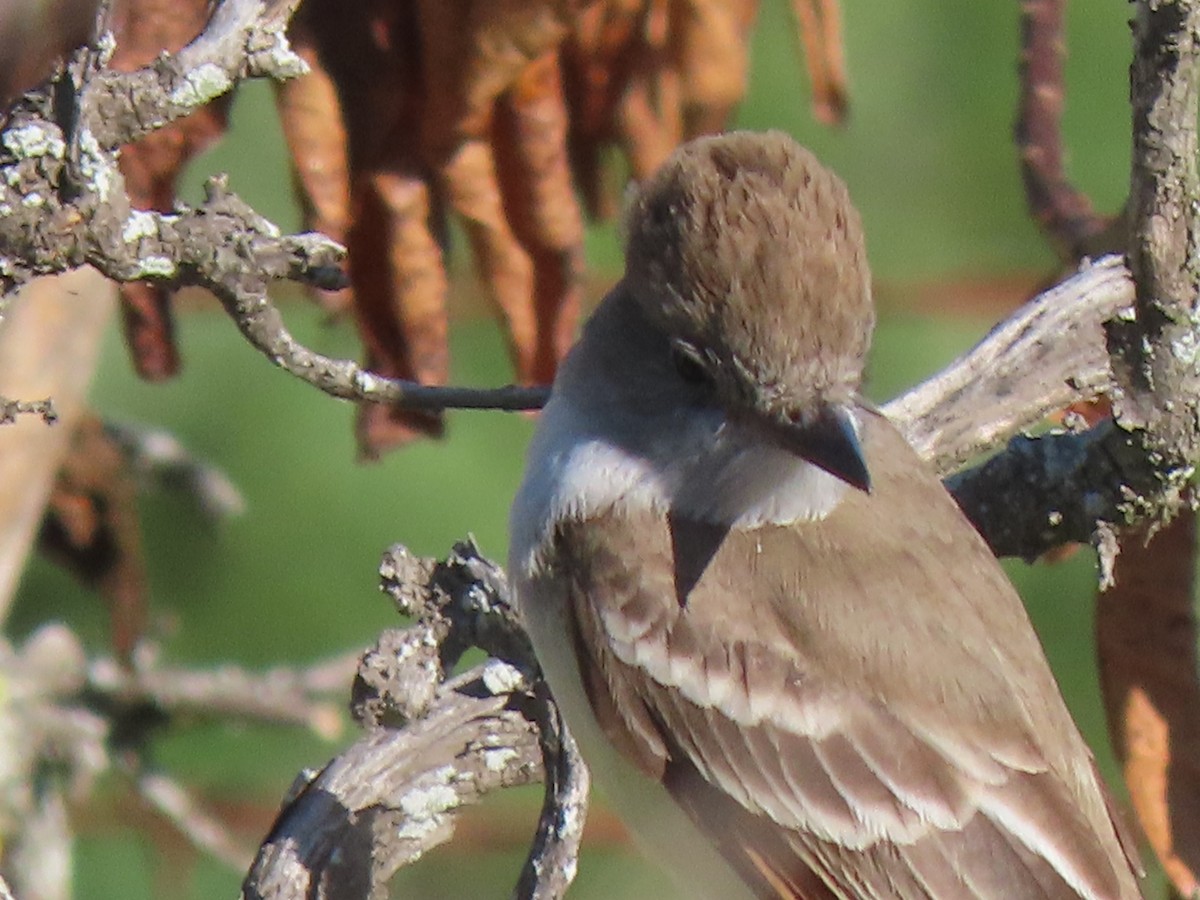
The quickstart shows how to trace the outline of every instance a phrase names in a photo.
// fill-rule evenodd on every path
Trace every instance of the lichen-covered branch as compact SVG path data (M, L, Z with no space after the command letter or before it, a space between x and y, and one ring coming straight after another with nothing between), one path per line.
M1200 226L1197 215L1200 181L1197 156L1197 109L1200 72L1200 3L1180 0L1168 3L1139 1L1133 21L1134 58L1131 70L1131 102L1133 110L1133 146L1131 176L1129 262L1136 288L1132 315L1112 321L1108 332L1119 392L1113 400L1117 421L1137 433L1160 468L1161 491L1168 511L1177 501L1200 456Z
M381 566L383 586L403 614L417 616L409 629L385 632L360 665L352 709L368 733L314 776L304 779L280 814L243 885L243 897L384 897L389 876L452 836L455 812L496 788L536 782L549 772L541 822L516 893L520 898L559 898L571 881L586 810L587 775L537 669L529 641L518 623L502 571L466 542L442 563L417 558L398 545L387 552ZM446 678L463 653L474 645L492 654L488 661L457 677Z
M307 65L292 50L285 37L286 27L300 0L224 0L216 5L205 31L176 54L163 54L155 64L131 73L117 72L104 68L112 53L111 36L90 52L95 69L70 73L82 95L79 104L83 127L90 131L101 150L113 150L172 121L191 114L248 77L268 77L283 80L306 73Z
M54 78L24 96L0 122L0 304L14 288L36 275L62 272L89 264L114 280L202 286L214 292L250 343L288 372L337 397L425 409L464 408L530 409L545 403L545 390L510 387L494 391L430 387L377 375L350 361L326 358L295 342L266 293L272 282L289 279L329 290L344 285L342 247L319 234L281 235L279 229L230 192L221 178L209 181L203 204L166 213L133 209L116 159L120 144L193 112L243 78L264 75L283 79L304 72L304 63L289 49L283 32L296 2L265 3L260 0L225 0L217 6L204 32L177 54L164 54L154 65L129 73L106 68L113 50L110 37L76 53Z

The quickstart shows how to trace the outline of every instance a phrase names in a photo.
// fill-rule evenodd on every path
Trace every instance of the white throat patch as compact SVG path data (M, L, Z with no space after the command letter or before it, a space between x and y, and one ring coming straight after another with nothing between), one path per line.
M583 516L619 507L675 514L741 529L822 519L833 510L849 488L834 476L782 449L765 444L728 422L716 411L698 414L694 411L672 427L646 437L636 449L617 438L601 437L586 412L576 408L569 397L555 396L547 406L530 449L525 478L513 507L511 529L515 561L534 549L548 525L567 516Z

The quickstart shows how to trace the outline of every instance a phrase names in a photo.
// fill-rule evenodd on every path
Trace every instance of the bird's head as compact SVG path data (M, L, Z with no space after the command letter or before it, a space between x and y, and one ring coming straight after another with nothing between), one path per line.
M750 423L771 440L860 489L869 489L869 478L857 439L853 415L874 320L862 225L843 182L785 134L734 133L693 141L678 150L640 190L628 213L625 290L651 328L661 332L680 389L720 404L731 418Z

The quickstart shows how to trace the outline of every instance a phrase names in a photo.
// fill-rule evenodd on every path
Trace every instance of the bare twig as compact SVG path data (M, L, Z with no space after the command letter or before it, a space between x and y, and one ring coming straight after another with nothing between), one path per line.
M343 714L339 705L321 697L319 693L328 691L328 684L315 692L311 686L310 668L278 667L257 674L231 664L203 670L161 667L151 646L143 645L135 651L132 669L107 658L93 659L88 668L87 690L107 703L147 704L164 713L211 719L302 726L327 739L334 739L341 732ZM355 668L349 657L339 657L335 663L341 672L340 690L348 682ZM312 670L327 674L329 663L318 663Z
M162 816L195 847L219 860L236 871L245 870L254 855L252 849L237 840L226 825L203 809L199 802L179 781L164 773L150 771L138 760L128 760L128 764L123 766L137 794L145 803Z
M1021 0L1021 50L1019 73L1021 90L1015 133L1027 203L1031 213L1064 261L1074 263L1086 256L1098 254L1102 234L1110 224L1110 220L1096 213L1086 195L1071 184L1064 171L1061 122L1065 99L1063 64L1066 53L1063 24L1066 0ZM1123 248L1107 247L1107 252Z
M245 509L245 499L225 472L195 455L168 431L138 424L105 420L104 427L105 434L119 446L141 487L147 489L177 490L193 500L208 521L215 522L242 514Z
M58 417L51 397L38 401L29 401L13 400L0 396L0 425L10 424L16 421L18 415L30 414L40 416L46 424L54 424Z
M134 656L132 670L109 659L88 661L79 640L62 625L46 625L15 650L0 642L0 676L7 700L0 707L0 836L4 846L3 866L16 878L19 892L31 896L67 896L61 892L37 893L30 885L50 885L55 872L70 872L70 829L60 815L63 802L88 792L99 774L115 769L127 775L141 798L169 820L194 845L241 869L250 858L220 821L205 812L179 781L147 767L144 751L166 716L301 725L328 739L339 734L345 716L340 707L317 696L334 691L343 695L356 661L346 656L299 669L280 668L256 675L230 666L212 670L170 669L158 666L152 651L143 644Z

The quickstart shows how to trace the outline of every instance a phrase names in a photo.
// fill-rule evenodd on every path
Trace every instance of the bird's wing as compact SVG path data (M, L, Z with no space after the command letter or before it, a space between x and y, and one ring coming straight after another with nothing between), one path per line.
M929 583L949 574L963 549L948 537L946 573L929 571L883 534L839 535L836 527L764 529L729 533L682 604L676 592L676 553L666 524L651 515L614 514L558 524L549 571L570 598L575 634L593 709L619 747L665 786L763 898L1127 898L1140 896L1120 851L1090 759L1059 698L1039 647L1007 582L994 602L1017 608L981 611L940 596L987 587L959 571L954 584ZM968 528L955 511L925 508L910 518L938 531ZM872 567L857 567L853 546L872 545ZM784 577L756 559L784 560L799 575ZM742 584L727 582L734 572L749 573Z

